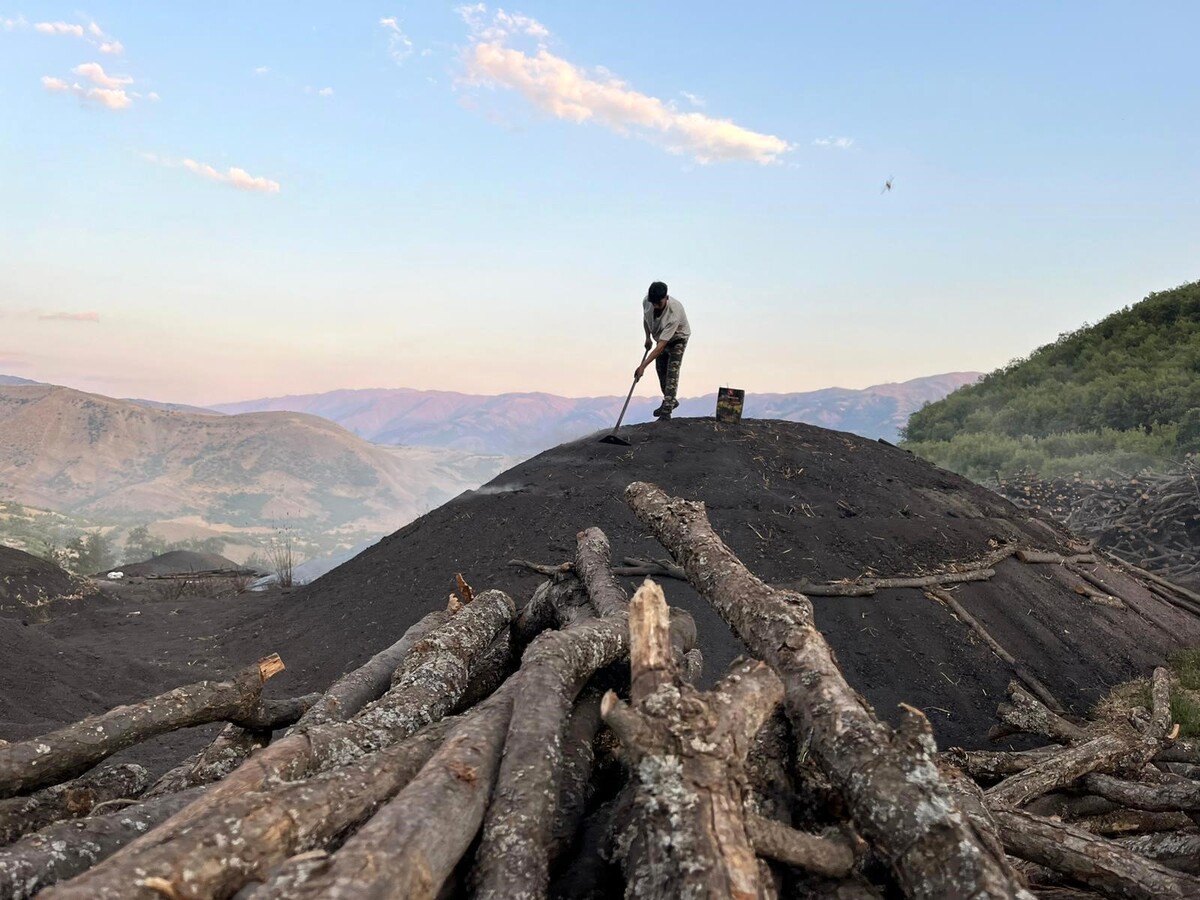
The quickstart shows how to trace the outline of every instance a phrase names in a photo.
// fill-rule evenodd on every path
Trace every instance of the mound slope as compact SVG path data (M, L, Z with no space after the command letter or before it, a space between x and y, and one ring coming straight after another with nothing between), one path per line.
M55 600L77 597L91 590L86 580L73 575L56 565L20 550L0 545L0 616L25 616L31 610L45 607Z
M622 501L623 488L635 480L655 482L672 494L704 501L716 530L749 567L769 583L794 585L860 577L920 574L983 558L1003 545L1067 552L1068 534L964 479L946 472L892 446L802 424L752 420L730 428L705 419L683 419L631 428L629 449L600 444L592 437L545 452L408 525L300 592L275 635L295 691L316 689L382 648L425 612L443 605L456 571L477 588L501 587L523 602L539 578L506 564L515 557L554 564L572 558L576 532L593 524L607 532L615 560L666 556ZM954 596L1009 651L1055 691L1066 709L1083 713L1114 684L1148 672L1175 648L1200 644L1200 620L1158 599L1133 581L1100 567L1098 573L1132 602L1125 608L1106 608L1072 592L1079 579L1061 566L1032 566L1007 557L988 581L959 585ZM980 746L1013 672L941 604L915 589L893 589L862 597L813 597L819 625L835 648L849 681L889 718L901 701L921 708L931 717L941 745ZM664 582L669 600L696 616L707 680L717 677L742 648L715 614L683 581Z

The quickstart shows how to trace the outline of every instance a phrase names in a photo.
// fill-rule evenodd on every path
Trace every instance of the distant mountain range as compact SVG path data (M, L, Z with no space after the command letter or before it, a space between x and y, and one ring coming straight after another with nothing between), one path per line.
M338 390L319 394L297 395L214 405L213 410L228 413L275 411L305 412L333 421L373 443L436 447L472 452L526 457L592 432L613 427L625 397L571 398L542 393L514 393L491 396L403 389ZM977 372L955 372L859 389L829 388L812 392L748 395L744 414L748 417L787 419L894 441L912 412L981 377ZM683 400L676 416L711 416L715 411L716 393ZM627 423L648 422L659 399L634 398L625 419Z
M324 419L302 413L200 414L161 409L48 385L0 386L0 498L108 522L155 522L189 517L206 526L265 530L274 525L321 533L376 534L390 531L450 498L491 478L513 460L442 449L375 446Z

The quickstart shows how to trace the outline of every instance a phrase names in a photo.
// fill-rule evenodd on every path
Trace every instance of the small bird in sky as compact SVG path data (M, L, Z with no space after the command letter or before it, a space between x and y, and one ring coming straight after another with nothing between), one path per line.
M881 190L881 194L891 191L893 186L894 176L888 178Z

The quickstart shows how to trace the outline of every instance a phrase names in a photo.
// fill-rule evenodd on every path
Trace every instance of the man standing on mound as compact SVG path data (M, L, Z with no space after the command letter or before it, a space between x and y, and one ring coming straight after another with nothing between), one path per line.
M671 419L673 410L679 406L677 396L680 367L690 334L690 326L683 306L677 299L670 297L666 283L656 281L651 284L643 304L643 322L645 334L645 348L649 353L635 372L635 380L640 380L649 364L654 361L664 401L652 414L660 419Z

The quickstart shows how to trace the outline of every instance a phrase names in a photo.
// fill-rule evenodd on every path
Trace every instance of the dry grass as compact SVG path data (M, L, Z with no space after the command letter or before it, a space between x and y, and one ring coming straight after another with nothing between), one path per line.
M1172 684L1171 695L1172 720L1180 725L1180 736L1186 738L1200 737L1200 647L1172 654L1168 661ZM1149 677L1118 685L1096 705L1094 717L1103 722L1126 721L1130 710L1139 706L1149 708L1151 702Z

